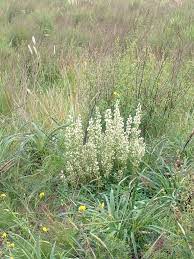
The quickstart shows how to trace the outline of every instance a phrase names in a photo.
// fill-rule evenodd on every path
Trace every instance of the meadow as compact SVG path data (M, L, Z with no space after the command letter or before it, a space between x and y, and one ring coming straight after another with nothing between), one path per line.
M41 0L0 0L0 259L68 259L72 258L121 259L194 259L194 79L194 0Z

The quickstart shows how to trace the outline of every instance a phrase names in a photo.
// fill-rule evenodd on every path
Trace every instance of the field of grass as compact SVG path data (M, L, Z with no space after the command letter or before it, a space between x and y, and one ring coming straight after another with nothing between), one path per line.
M194 79L194 0L41 0L0 0L0 259L66 259L70 258L123 259L194 259Z

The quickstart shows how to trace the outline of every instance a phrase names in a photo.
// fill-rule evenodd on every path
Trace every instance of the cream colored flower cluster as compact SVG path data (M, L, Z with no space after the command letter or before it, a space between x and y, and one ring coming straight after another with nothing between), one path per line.
M145 153L145 145L144 140L141 136L140 124L141 122L141 106L138 105L135 116L133 118L129 116L125 124L120 112L118 103L116 103L113 112L111 109L107 109L103 117L101 115L97 108L95 118L91 118L87 130L86 141L85 138L85 132L83 128L81 119L79 116L74 122L72 117L70 117L70 126L66 128L65 137L65 147L66 168L65 168L67 180L72 184L80 184L92 181L96 181L100 185L101 180L113 177L117 182L123 177L127 167L127 163L130 161L137 167Z

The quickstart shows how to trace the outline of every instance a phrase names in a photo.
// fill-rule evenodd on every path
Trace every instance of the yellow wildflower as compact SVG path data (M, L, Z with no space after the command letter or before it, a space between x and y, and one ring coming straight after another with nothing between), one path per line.
M3 194L0 194L0 198L2 199L6 198L7 195L5 193L1 193Z
M45 226L44 226L41 228L42 232L47 233L49 230L50 229Z
M44 192L40 192L39 197L41 199L43 199L45 197L45 193Z
M114 91L113 94L115 96L120 96L120 94L118 92Z
M1 236L3 239L6 239L8 235L6 232L3 232Z
M78 212L85 212L86 210L86 206L84 205L80 205L78 210L80 211Z
M99 204L99 208L102 209L103 209L105 205L104 202L103 202Z
M10 259L14 259L14 257L12 256L10 256Z
M10 248L15 248L15 244L13 242L11 243L12 242L7 242L7 246Z

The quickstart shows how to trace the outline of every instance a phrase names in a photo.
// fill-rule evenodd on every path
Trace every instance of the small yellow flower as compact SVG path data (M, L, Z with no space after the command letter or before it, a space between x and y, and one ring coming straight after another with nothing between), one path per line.
M12 256L10 256L10 259L14 259L14 257Z
M5 193L1 193L3 194L0 194L0 198L2 199L6 198L7 195Z
M3 232L1 236L4 240L5 239L8 237L8 234L5 232Z
M44 226L41 228L42 232L47 233L49 230L50 229L45 226Z
M113 94L115 96L120 96L120 94L118 92L114 91Z
M99 208L102 209L104 209L105 204L103 203L105 202L103 202L99 204Z
M80 205L78 210L80 211L78 212L85 212L86 210L86 206L84 205Z
M15 244L13 242L11 243L12 242L7 242L7 246L10 248L15 248Z
M39 198L42 199L45 197L45 193L44 192L40 192L39 194Z

